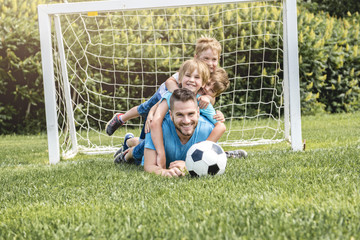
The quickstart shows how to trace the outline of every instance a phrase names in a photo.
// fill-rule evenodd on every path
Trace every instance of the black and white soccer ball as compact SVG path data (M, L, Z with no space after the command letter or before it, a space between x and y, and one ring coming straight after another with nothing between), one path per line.
M224 174L227 162L227 157L223 149L217 144L213 142L209 141L204 141L195 144L190 147L187 153L185 164L187 169L191 176L217 175Z

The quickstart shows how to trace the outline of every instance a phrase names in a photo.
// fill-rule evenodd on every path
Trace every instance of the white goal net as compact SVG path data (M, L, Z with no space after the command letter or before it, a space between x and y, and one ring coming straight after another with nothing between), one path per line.
M196 40L203 35L213 37L221 43L222 49L219 65L225 69L229 75L230 87L216 99L215 108L223 112L226 118L227 131L221 139L219 144L237 146L279 142L289 138L289 120L287 82L287 51L284 47L287 37L284 33L284 13L282 1L275 0L262 2L255 1L243 2L197 4L193 6L166 6L162 8L155 6L134 7L127 9L126 6L103 10L105 3L115 5L116 1L106 2L98 2L99 8L94 1L92 7L86 7L90 3L56 4L60 13L53 14L47 9L53 20L50 26L51 58L55 98L58 146L63 157L71 156L79 152L97 153L112 152L121 146L126 132L140 133L143 122L141 118L130 120L110 137L105 132L105 126L115 113L123 113L145 101L154 94L159 85L178 70L182 62L193 57ZM44 82L46 94L49 87ZM45 60L43 55L43 69ZM40 22L40 34L42 29Z

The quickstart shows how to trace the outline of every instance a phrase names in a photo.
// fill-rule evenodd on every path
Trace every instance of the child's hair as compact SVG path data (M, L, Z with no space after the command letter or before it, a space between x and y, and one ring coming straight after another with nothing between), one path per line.
M198 55L203 52L209 49L210 49L218 54L218 58L220 58L220 56L222 49L221 44L214 38L203 36L198 39L197 40L195 48L195 54Z
M207 65L202 61L196 59L192 59L185 61L181 66L179 72L179 81L181 86L182 80L186 72L193 73L196 68L199 74L202 79L202 85L203 85L207 84L210 78L210 71Z
M217 68L210 76L210 81L213 82L214 82L213 89L216 98L218 96L228 88L230 84L230 81L229 81L227 72L222 68Z

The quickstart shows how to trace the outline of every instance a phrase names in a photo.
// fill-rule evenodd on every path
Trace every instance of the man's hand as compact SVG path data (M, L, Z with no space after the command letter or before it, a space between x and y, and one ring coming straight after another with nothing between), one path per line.
M161 175L161 176L170 177L178 177L185 176L185 172L181 171L179 168L175 167L174 167L170 169L166 169L162 170Z
M185 172L186 168L185 163L185 161L181 160L176 160L178 161L174 161L170 163L169 168L169 169L176 168L177 168L183 172Z

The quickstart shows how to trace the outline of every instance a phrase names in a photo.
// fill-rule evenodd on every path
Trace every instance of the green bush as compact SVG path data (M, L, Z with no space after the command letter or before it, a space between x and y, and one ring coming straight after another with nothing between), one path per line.
M2 0L1 3L0 53L0 91L1 95L0 106L0 134L16 132L22 133L40 131L45 129L44 106L41 64L37 15L37 11L36 7L41 1L20 1L14 0L10 1Z
M307 6L309 10L315 13L319 11L324 11L328 12L333 16L344 17L346 16L348 12L353 13L360 12L360 1L358 0L303 0L303 2L306 1L305 5Z
M358 13L351 15L344 19L338 19L323 12L315 14L309 12L301 7L301 11L298 17L298 33L299 41L301 90L302 102L302 109L304 113L313 113L317 109L323 109L330 113L341 112L346 112L359 110L359 92L360 60L360 53L358 49L359 44L360 18Z
M331 112L347 112L360 110L359 76L360 72L360 54L358 49L359 43L360 17L358 13L348 13L342 18L333 17L318 9L313 14L300 4L298 10L298 20L299 52L302 110L304 114L312 114L324 111ZM0 134L13 133L32 133L46 130L39 37L36 5L42 3L56 2L41 0L30 1L10 0L0 0L1 5L0 38ZM187 49L183 50L183 46L179 45L170 51L184 51L184 56L191 56L192 52ZM227 27L224 36L219 33L221 38L231 38L234 34L231 27ZM233 97L222 98L222 105L231 102ZM225 66L236 55L223 59ZM359 3L355 1L348 1L353 3L352 9L356 10ZM228 70L231 75L232 71L242 72L242 67ZM168 53L169 49L158 49L158 56L163 50ZM252 42L261 44L261 40L254 38ZM175 68L181 62L175 62L170 64ZM259 74L260 69L251 69L254 73ZM148 70L152 71L154 66L149 63ZM234 97L240 100L244 97L239 94ZM242 83L239 79L237 89L241 88ZM215 23L220 19L211 19ZM159 69L164 72L170 69ZM99 92L105 89L94 89ZM162 40L169 41L169 37ZM272 72L271 68L265 70ZM161 20L156 23L161 25ZM97 110L93 109L95 115ZM238 61L243 61L240 57Z

